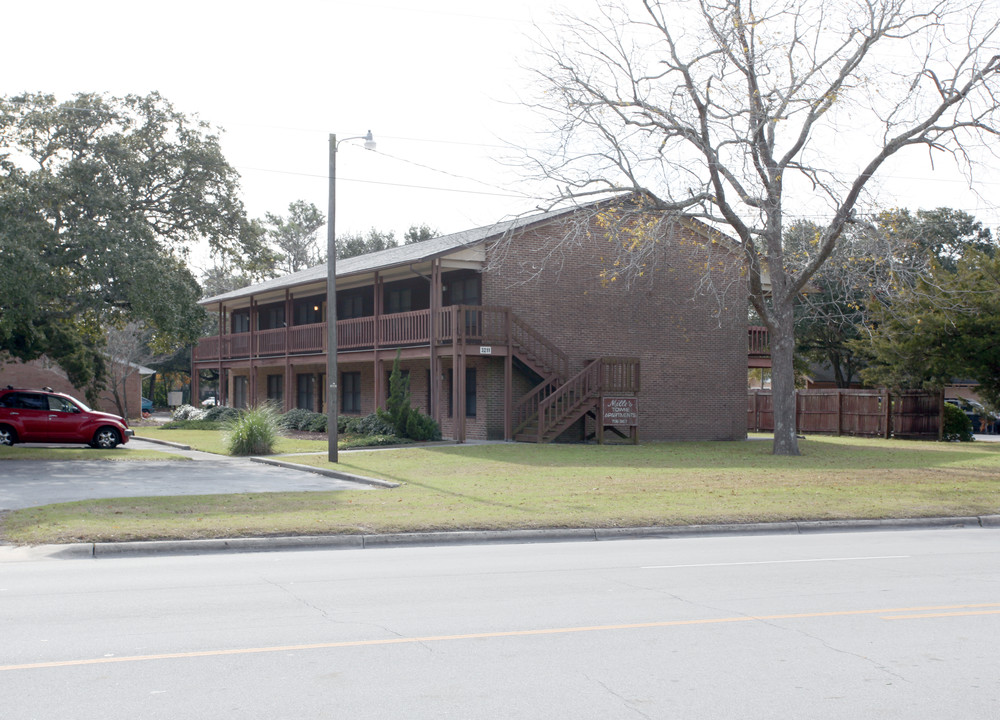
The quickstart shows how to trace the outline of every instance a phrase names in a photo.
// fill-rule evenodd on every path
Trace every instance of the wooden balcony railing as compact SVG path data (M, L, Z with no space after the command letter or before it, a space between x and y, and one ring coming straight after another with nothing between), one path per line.
M389 348L426 344L430 341L430 310L419 310L378 316L372 316L342 320L337 322L338 348L342 351L382 347ZM457 341L481 344L505 344L510 333L512 314L508 308L483 306L450 306L439 311L435 331L436 343L451 344ZM326 322L287 328L263 330L253 332L255 357L324 353L326 348ZM222 360L248 358L250 349L250 332L202 338L195 349L195 361L209 361ZM538 336L530 345L537 353L558 354L558 350L550 346L545 350L545 340ZM530 329L521 329L518 337L526 336ZM517 328L527 328L517 320Z
M752 357L770 357L769 338L769 332L767 327L761 326L748 326L748 355Z

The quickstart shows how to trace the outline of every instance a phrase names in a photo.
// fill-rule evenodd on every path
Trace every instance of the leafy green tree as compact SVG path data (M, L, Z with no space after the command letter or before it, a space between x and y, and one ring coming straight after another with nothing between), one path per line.
M796 354L810 363L827 365L832 369L837 387L847 387L865 362L857 350L857 341L868 336L867 326L872 311L890 303L904 289L913 288L919 277L928 277L933 263L945 270L953 271L959 258L972 251L993 253L992 234L968 213L947 208L939 208L931 211L919 210L915 214L905 209L886 210L867 220L858 218L846 228L840 242L803 290L796 308ZM812 223L798 223L786 232L785 252L792 266L798 257L807 262L811 245L818 243L823 230Z
M125 320L144 321L162 346L192 342L201 332L204 314L197 302L202 292L184 260L194 243L206 242L213 253L238 260L260 254L260 229L247 220L239 194L238 175L222 156L218 138L205 123L182 114L156 93L143 97L78 94L62 104L47 94L24 94L0 99L0 349L25 361L46 353L66 370L75 384L100 383L104 368L96 360L103 343L103 328Z
M326 223L325 215L313 204L302 200L296 200L289 204L287 217L266 212L264 223L268 240L272 243L276 250L275 259L275 269L283 273L291 273L326 262L326 249L320 246L318 232Z
M439 232L431 228L425 224L419 226L411 225L404 235L404 244L408 245L424 241L439 236Z
M875 315L870 340L860 340L854 345L866 354L869 365L862 373L867 382L898 388L941 388L957 377L974 379L978 384L981 396L996 407L1000 402L1000 259L997 255L979 251L964 253L955 263L953 271L940 264L935 265L931 276L903 294Z
M393 231L384 232L371 228L367 234L356 233L343 235L337 238L337 259L344 259L400 246Z

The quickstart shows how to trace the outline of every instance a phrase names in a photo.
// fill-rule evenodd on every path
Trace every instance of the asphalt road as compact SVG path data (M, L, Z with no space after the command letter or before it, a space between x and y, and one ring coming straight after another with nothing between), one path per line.
M331 478L309 472L258 464L242 458L231 458L194 451L183 451L133 439L115 452L128 453L130 448L146 448L186 455L190 461L128 461L116 462L94 461L0 461L0 510L16 509L60 502L117 497L161 496L259 492L353 490L367 489L371 486Z
M238 718L242 719L385 718L685 718L929 719L998 717L1000 690L1000 529L968 529L489 546L435 547L88 560L47 560L0 564L0 695L4 720L35 718Z

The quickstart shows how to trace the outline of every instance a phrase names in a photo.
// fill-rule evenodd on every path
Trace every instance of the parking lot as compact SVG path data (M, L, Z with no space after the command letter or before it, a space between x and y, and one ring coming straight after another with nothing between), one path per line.
M315 473L254 463L246 458L232 458L194 451L174 450L164 446L134 439L116 452L128 453L132 449L150 449L177 453L189 457L187 461L39 461L0 461L0 510L9 510L48 504L100 498L307 491L359 490L370 489L368 485L330 478Z

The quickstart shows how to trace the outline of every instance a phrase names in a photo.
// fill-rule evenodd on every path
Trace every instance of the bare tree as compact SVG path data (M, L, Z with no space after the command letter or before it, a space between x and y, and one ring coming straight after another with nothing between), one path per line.
M561 35L540 40L537 72L542 92L532 105L550 121L554 146L527 159L533 174L555 182L560 189L555 201L576 200L624 190L643 199L646 211L665 217L692 217L723 227L736 242L744 264L750 303L770 330L775 417L775 454L798 455L794 398L794 310L801 292L833 253L846 228L854 222L872 180L891 158L906 150L923 148L932 158L952 160L972 178L975 155L989 152L985 140L995 141L1000 87L997 14L995 2L898 0L625 0L601 6L594 18L564 17ZM782 236L789 219L806 216L819 226L815 241L788 258Z
M109 328L106 333L106 353L109 360L108 383L120 415L125 418L129 417L128 397L127 388L129 379L139 371L139 364L147 361L151 356L147 343L150 334L142 323L132 321L122 326Z

